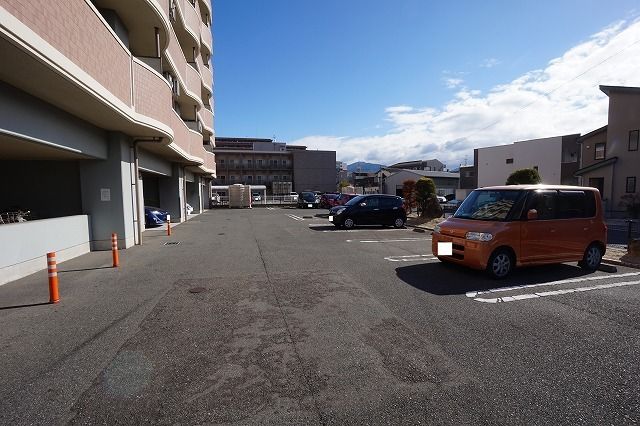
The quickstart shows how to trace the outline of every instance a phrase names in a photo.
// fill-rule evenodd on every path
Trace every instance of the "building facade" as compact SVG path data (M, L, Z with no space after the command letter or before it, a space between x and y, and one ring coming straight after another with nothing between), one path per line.
M395 170L388 173L382 173L382 193L393 195L402 196L402 191L403 183L407 180L412 180L416 181L423 177L427 177L433 180L436 187L436 193L441 196L454 195L459 186L460 173L437 171L413 170Z
M515 142L511 144L474 149L474 172L478 187L504 185L510 174L519 169L530 168L538 170L544 184L561 184L574 185L578 183L574 175L578 168L580 151L578 141L579 134L561 136Z
M210 0L142 0L134 2L107 0L71 0L63 2L0 0L0 183L0 212L13 209L31 210L31 221L21 223L20 239L12 242L14 228L0 226L0 239L11 242L12 253L0 252L0 267L21 261L21 257L45 256L42 250L57 251L60 261L93 249L109 249L111 233L118 233L119 247L124 248L141 242L144 229L144 204L169 210L173 222L187 220L186 204L190 204L197 213L208 207L210 182L215 175L215 156L204 149L214 141L211 56L213 51L211 26L212 6ZM23 263L22 274L46 266L45 260ZM39 230L46 219L46 233Z
M599 86L601 90L609 97L608 124L583 136L579 140L581 148L581 158L580 169L574 174L579 177L581 184L598 188L603 199L606 212L611 216L626 216L625 206L622 197L626 195L636 195L640 193L640 185L637 181L640 177L640 149L639 145L640 133L640 87Z
M281 188L288 188L292 191L299 192L306 190L315 190L324 192L335 191L336 165L336 151L324 151L308 150L303 146L289 145L269 139L247 138L217 137L215 141L216 145L210 149L216 153L217 177L214 183L218 186L230 185L240 183L250 185L265 185L268 194L277 195L286 194L290 191Z

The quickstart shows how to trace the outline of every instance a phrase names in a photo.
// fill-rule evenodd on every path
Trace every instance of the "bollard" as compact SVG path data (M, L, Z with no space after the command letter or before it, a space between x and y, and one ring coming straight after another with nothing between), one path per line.
M113 266L114 268L119 266L119 256L118 252L117 235L116 233L112 233L111 240L112 244L112 248Z
M171 236L171 227L170 222L171 224L170 216L168 213L166 217L167 219L167 236Z
M59 303L58 280L57 269L56 256L56 252L47 253L48 277L49 287L50 299L49 303Z

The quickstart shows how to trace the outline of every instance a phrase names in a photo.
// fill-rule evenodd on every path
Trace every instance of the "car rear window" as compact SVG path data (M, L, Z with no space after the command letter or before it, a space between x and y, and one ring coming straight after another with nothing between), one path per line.
M397 198L389 198L385 197L381 199L381 203L380 204L382 208L390 208L397 207L401 205L401 199Z
M556 206L556 218L560 219L581 218L585 218L594 217L596 213L595 199L593 191L570 191L562 190L558 192Z

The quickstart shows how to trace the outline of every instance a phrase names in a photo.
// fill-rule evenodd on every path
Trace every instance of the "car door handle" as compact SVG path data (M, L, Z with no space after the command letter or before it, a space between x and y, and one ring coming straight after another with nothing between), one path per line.
M378 211L381 209L377 208L375 209L374 210L374 211Z

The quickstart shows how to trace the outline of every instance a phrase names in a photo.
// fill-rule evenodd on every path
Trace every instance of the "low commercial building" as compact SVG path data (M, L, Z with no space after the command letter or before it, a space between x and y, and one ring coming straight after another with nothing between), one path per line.
M144 206L149 204L169 211L172 221L187 220L187 202L197 213L208 207L210 181L215 175L215 156L203 148L213 142L212 75L210 59L213 49L211 30L211 0L177 1L163 1L117 2L106 0L59 2L23 2L0 0L0 189L0 219L0 257L0 284L46 267L45 252L55 251L61 261L91 250L111 249L111 233L117 233L119 248L126 248L141 242L144 225ZM6 224L16 210L29 211L26 222Z
M289 145L269 139L249 138L215 137L215 147L210 148L216 155L217 175L215 185L221 186L239 183L247 185L265 185L269 194L276 195L287 194L291 191L299 192L307 190L327 192L336 191L336 151L328 151L308 150L303 146Z
M447 166L435 158L430 160L418 160L396 163L387 168L394 169L416 170L433 171L444 171Z
M382 193L393 195L402 196L403 183L408 180L412 180L416 181L423 177L427 177L433 180L436 187L436 194L444 196L455 194L456 189L458 189L460 176L459 173L439 171L411 170L397 170L388 172L390 174L382 173Z

